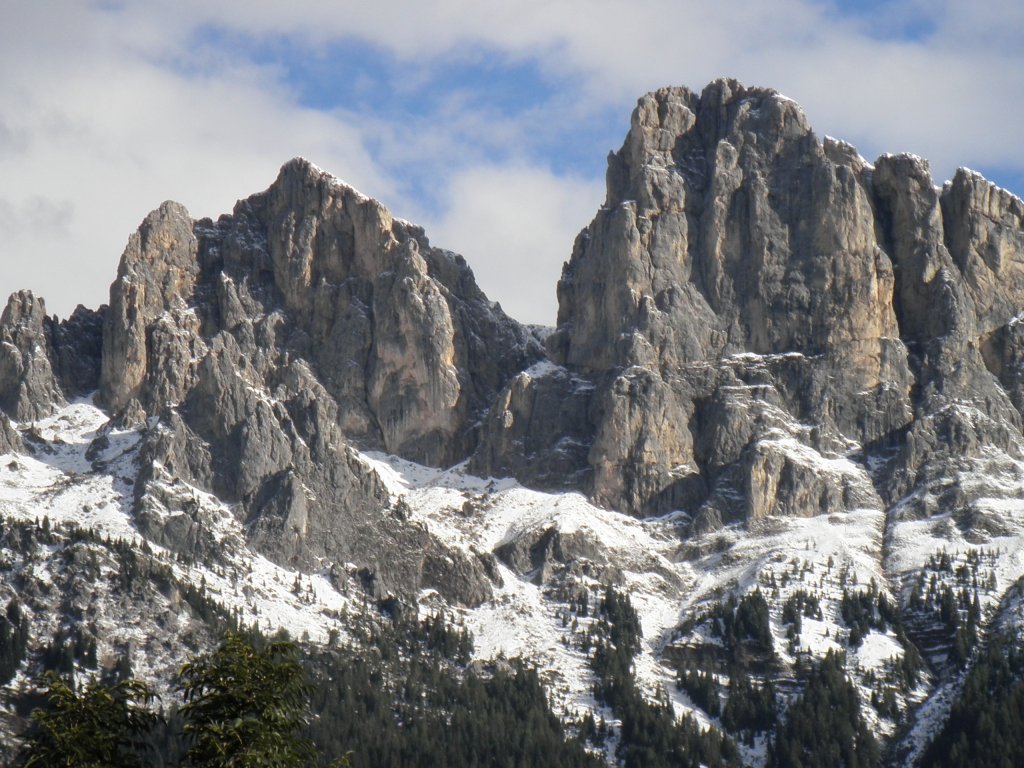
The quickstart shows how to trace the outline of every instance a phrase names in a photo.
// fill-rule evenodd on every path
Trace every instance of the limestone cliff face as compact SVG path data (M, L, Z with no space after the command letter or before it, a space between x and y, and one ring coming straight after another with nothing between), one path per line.
M125 409L134 398L144 414L180 400L193 383L208 340L221 331L243 336L264 334L253 353L262 360L272 348L309 361L323 385L339 403L344 434L362 444L437 465L464 459L476 441L470 427L487 407L497 390L517 372L542 356L540 345L484 297L461 256L430 247L422 229L395 218L382 206L300 159L285 165L277 181L267 191L239 203L233 215L194 224L181 206L168 203L149 216L129 243L111 293L111 307L104 330L103 400L116 412Z
M941 191L934 187L926 162L912 156L885 156L872 167L845 143L815 136L798 105L776 92L719 79L698 94L681 87L664 89L640 98L624 146L609 157L606 202L579 237L559 283L558 326L546 343L553 362L594 386L588 400L589 429L581 429L575 409L566 420L588 449L584 460L576 450L575 474L597 500L611 507L649 514L679 508L693 510L698 527L771 514L813 514L886 503L949 472L951 456L967 457L988 440L1014 455L1019 451L1022 341L1016 318L1024 306L1022 202L969 171L961 171ZM891 449L874 478L882 499L858 483L823 481L811 458L860 457ZM492 414L483 465L516 467L496 446L525 444L504 437L500 418ZM548 396L549 383L509 389L504 410L511 414ZM567 457L556 436L563 426L550 424L547 447L531 442L534 457Z
M607 507L642 515L684 509L694 532L775 515L817 515L870 506L913 517L951 508L966 527L996 525L975 502L1003 491L961 489L958 472L1012 464L1024 456L1021 410L1024 402L1024 202L964 169L938 190L923 159L885 155L871 166L848 144L815 135L798 105L776 92L719 79L698 94L684 88L666 88L640 98L624 146L609 157L606 202L577 239L560 281L557 326L546 336L510 320L479 291L462 257L431 246L423 231L304 160L291 160L268 190L239 202L230 215L195 222L179 204L167 203L148 216L125 250L108 307L57 323L31 294L16 294L0 319L0 409L14 422L42 418L63 401L98 387L100 400L122 424L147 424L146 467L136 489L138 524L167 546L190 551L210 546L184 509L172 527L146 506L157 476L183 477L238 505L251 540L278 562L356 561L381 595L435 586L471 603L487 597L487 563L455 553L405 518L352 447L386 452L439 467L464 460L479 474L513 475L529 485L581 489ZM19 450L19 434L7 420L0 422L0 447Z
M944 187L940 199L944 239L952 258L963 277L966 289L974 303L979 332L985 337L1004 327L1007 317L1015 317L1021 310L1019 301L1024 292L1024 201L993 185L978 174L961 168Z
M149 337L151 326L167 317L178 324L186 320L186 314L192 303L198 269L197 242L187 210L180 204L167 202L148 216L130 240L121 259L116 280L111 289L111 304L104 323L102 364L100 386L102 401L113 411L118 412L139 397L149 371Z
M684 88L663 89L640 99L624 147L609 158L607 200L593 221L580 235L560 281L558 326L548 343L554 360L599 382L590 456L594 496L607 505L641 511L657 511L706 500L721 472L767 429L750 423L722 425L706 417L705 403L729 401L730 387L759 386L793 419L814 422L834 439L876 440L910 422L912 377L893 302L895 277L892 259L879 242L871 169L847 144L815 137L798 105L776 93L723 80L710 84L700 96ZM735 447L731 456L703 446L722 441ZM738 429L742 437L721 434L724 429Z
M471 426L488 407L498 389L516 373L542 356L540 345L484 297L462 257L430 246L421 228L393 218L384 207L300 160L287 166L263 199L253 198L241 205L226 236L225 271L248 267L245 256L235 248L239 229L266 228L269 260L286 309L308 333L308 350L328 389L343 408L345 433L362 443L430 464L449 464L466 457L476 441Z
M732 81L717 81L699 97L684 89L666 89L641 99L623 149L609 159L607 202L580 239L559 285L560 307L555 347L565 364L595 370L641 365L669 369L735 352L816 354L866 341L899 337L891 300L894 279L891 261L876 242L871 189L865 177L866 165L849 147L815 138L797 104L769 91L746 89Z
M6 416L17 421L32 421L47 417L70 399L94 391L98 382L100 359L100 330L105 309L95 312L79 306L69 319L63 321L47 316L44 301L29 291L22 291L12 294L0 318L0 407Z
M31 421L50 415L56 407L66 402L54 375L51 359L52 353L47 332L47 318L43 301L26 290L11 296L0 318L0 405L9 416L18 421Z
M140 522L159 528L161 520L146 513L147 482L160 472L182 477L242 505L252 541L272 558L288 563L354 562L367 569L378 592L409 595L426 584L476 602L488 595L487 581L477 561L460 564L461 581L427 584L454 557L425 532L392 513L391 502L374 474L353 455L348 445L385 451L429 464L446 465L466 458L478 441L476 424L498 392L515 374L544 356L541 344L484 297L461 256L431 247L421 228L393 218L385 208L303 160L293 160L267 191L239 202L231 216L194 222L182 206L168 202L148 216L124 252L104 325L100 398L124 424L158 416L147 442L147 459L153 467L136 488ZM179 549L203 546L190 530L149 531Z

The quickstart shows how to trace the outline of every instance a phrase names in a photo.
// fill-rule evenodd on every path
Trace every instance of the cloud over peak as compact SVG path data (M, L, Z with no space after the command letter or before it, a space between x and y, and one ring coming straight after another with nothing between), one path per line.
M147 212L168 197L182 201L197 217L229 211L235 199L267 186L284 160L302 154L390 206L397 215L422 221L436 244L463 251L489 294L522 320L551 323L555 314L554 282L576 231L587 223L601 197L605 154L622 140L633 103L641 93L670 83L699 87L722 74L777 88L802 103L817 131L848 139L870 158L884 151L913 151L929 158L939 182L961 164L979 168L1004 185L1024 180L1018 133L1024 121L1024 8L1008 0L967 4L912 1L862 3L801 0L708 2L571 0L555 3L514 0L489 8L468 0L433 3L202 2L12 2L0 8L0 216L5 267L0 293L28 286L47 297L50 308L67 315L79 300L94 306L103 301L125 239Z

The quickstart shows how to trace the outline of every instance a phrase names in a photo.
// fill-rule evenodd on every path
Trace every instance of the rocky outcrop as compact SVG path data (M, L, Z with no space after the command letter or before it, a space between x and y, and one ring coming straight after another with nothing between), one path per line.
M99 388L101 368L104 320L107 308L103 306L98 310L91 310L79 305L68 319L58 322L54 317L49 320L50 343L53 353L52 367L62 390L67 398L79 397L91 394Z
M471 459L470 470L481 476L511 474L539 488L557 489L587 487L591 471L587 458L593 438L591 415L595 385L589 380L544 360L517 375L496 398L484 421L480 446Z
M1006 284L990 294L980 288L984 282L976 255L990 231L973 223L988 199L978 191L968 191L978 179L963 172L940 193L934 186L925 161L911 156L879 158L873 182L882 217L882 234L899 268L900 277L894 302L899 307L901 334L914 354L916 382L915 418L900 443L895 460L890 463L882 487L891 503L914 491L949 485L965 467L993 449L1019 458L1021 418L1010 397L986 365L983 352L993 335L987 328L1004 326L1024 303L1024 292L1015 295L1010 266ZM973 499L946 495L945 510L968 515ZM901 511L912 516L922 514L912 503ZM968 233L973 229L980 236L977 243Z
M11 453L21 453L23 446L20 435L8 418L5 413L0 413L0 453L6 454Z
M702 411L704 404L722 400L722 387L753 386L796 421L809 421L836 438L875 441L910 422L912 376L892 300L895 278L892 261L878 242L871 169L847 144L815 137L798 105L772 91L745 88L734 81L715 81L700 96L685 89L665 89L641 98L623 148L609 158L607 202L579 238L559 284L559 325L547 344L554 361L599 381L588 462L592 470L591 494L601 503L638 512L654 512L702 503L723 471L707 453L704 431L721 431Z
M1024 293L1024 201L990 183L979 174L961 168L943 188L940 199L944 240L951 257L962 275L965 288L973 301L978 330L983 337L995 331L1021 312L1020 298Z
M293 160L267 191L239 202L231 216L193 222L182 205L167 202L147 217L124 251L104 323L100 399L126 424L157 416L144 456L148 467L136 489L136 517L171 547L208 549L186 517L155 514L146 506L157 486L176 476L241 506L250 542L275 561L312 568L325 561L357 564L376 593L410 595L428 585L473 603L489 593L489 581L476 560L462 558L398 515L375 475L354 457L349 445L380 449L426 463L446 465L466 458L478 441L479 422L497 393L520 371L544 356L540 342L482 295L462 257L431 247L421 228L392 217L386 209L303 160Z
M8 450L18 450L21 444L7 418L17 421L33 421L47 417L69 400L92 393L98 385L101 350L101 328L103 308L97 312L79 306L69 319L63 321L47 316L43 299L35 296L28 290L12 294L0 318L0 409L4 414L4 437L0 437L0 446Z
M988 368L1006 391L1018 412L1024 413L1024 398L1020 380L1023 360L1019 321L1023 308L1020 299L1024 294L1024 201L993 185L976 173L962 169L943 188L940 202L942 210L945 239L951 257L962 275L966 291L973 302L980 350Z
M1007 393L1018 412L1024 413L1024 328L1020 316L1016 316L1007 323L995 331L982 341L981 350L985 363Z
M1024 203L971 172L961 171L941 191L934 187L926 162L910 155L884 156L872 167L848 144L814 135L798 105L775 92L719 79L698 94L683 88L663 89L640 98L623 147L609 158L606 202L579 237L560 281L558 326L546 343L552 359L571 375L593 382L585 427L572 417L575 442L589 446L585 465L572 472L603 505L644 514L679 508L697 511L697 527L767 514L807 514L892 503L929 477L952 473L951 456L968 456L980 444L1015 453L1021 398L1017 316L1023 307ZM882 498L826 481L777 448L778 434L827 462L879 452L873 464ZM556 454L555 439L540 442L498 430L494 413L484 443L487 467L517 471L520 445L548 460ZM501 403L533 404L550 384L523 383ZM966 436L949 444L939 436Z
M892 264L876 243L871 191L865 178L866 164L846 146L814 137L799 106L773 92L744 88L733 81L715 81L699 97L685 89L666 89L640 99L624 147L609 159L607 202L582 236L559 284L559 323L552 346L567 364L594 370L641 365L670 369L733 352L817 354L856 342L899 337L890 297L893 284Z
M103 352L100 382L101 400L116 414L136 399L153 400L152 394L141 392L150 368L149 337L151 325L166 315L177 323L186 323L199 266L197 258L197 240L192 230L192 221L183 205L167 201L145 219L137 233L132 235L119 264L117 279L111 288L109 309L106 314L103 331Z
M621 579L617 553L611 552L594 536L580 530L564 532L555 526L519 531L514 537L498 546L495 551L496 556L516 573L523 577L528 577L538 585L548 584L558 576L583 571L589 576L605 583L619 583Z
M22 291L11 296L0 318L0 407L11 418L17 421L33 421L50 415L56 408L65 403L64 395L55 377L51 360L53 353L50 340L49 325L44 302L28 291Z
M426 463L444 465L466 458L477 442L473 427L511 377L543 355L539 342L484 297L462 257L430 246L421 228L394 218L385 208L301 159L287 164L270 190L240 203L231 219L224 219L203 239L205 269L220 272L217 307L221 321L229 326L245 313L281 310L286 321L286 343L291 352L310 361L323 385L339 404L344 434L357 442Z
M510 377L543 356L539 343L486 299L460 256L431 247L421 229L395 218L382 206L302 160L288 162L271 188L238 204L233 216L194 224L180 205L168 203L149 216L127 246L112 293L104 331L103 400L116 412L136 398L145 414L182 400L193 385L209 339L223 332L237 336L243 353L254 359L278 349L311 363L318 379L339 404L344 434L357 442L428 463L448 464L466 457L476 442L472 427ZM249 332L272 332L275 337L247 350Z

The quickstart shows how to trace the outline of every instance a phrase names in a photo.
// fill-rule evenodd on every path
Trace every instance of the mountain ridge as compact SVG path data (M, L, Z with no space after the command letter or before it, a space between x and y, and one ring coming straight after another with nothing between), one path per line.
M102 499L121 510L118 525L165 557L192 563L210 579L227 567L240 579L245 558L262 558L270 569L324 579L324 594L353 584L370 599L420 610L457 611L481 640L481 656L515 650L541 657L568 680L563 704L612 715L588 695L587 659L569 619L581 595L610 585L634 594L646 635L636 669L649 694L700 667L726 681L738 655L756 681L798 688L799 661L842 649L865 711L899 760L918 761L963 677L959 632L972 620L975 644L1013 608L1024 542L1024 336L1024 202L963 168L939 189L920 157L885 154L870 166L849 144L815 135L798 105L777 93L722 78L700 92L668 87L640 98L622 149L609 156L606 202L578 238L558 284L559 310L554 331L541 335L509 318L479 290L463 257L430 245L424 231L300 157L286 163L273 183L216 220L195 219L171 201L151 213L126 245L108 305L57 321L30 292L14 294L0 318L0 446L14 466L72 453L39 488L112 481ZM764 590L771 650L757 653L719 638L723 594L742 602ZM890 708L873 706L872 687L922 655L927 671L915 684L885 683ZM673 707L719 729L722 721L682 688L671 693ZM501 627L527 632L516 608L540 626L543 649L502 638ZM14 479L2 512L21 520L37 517ZM936 611L954 585L968 598L940 623ZM759 731L743 760L763 764L768 735ZM790 605L812 600L818 610L795 622ZM102 410L74 411L91 392ZM60 427L61 419L87 419L78 432Z

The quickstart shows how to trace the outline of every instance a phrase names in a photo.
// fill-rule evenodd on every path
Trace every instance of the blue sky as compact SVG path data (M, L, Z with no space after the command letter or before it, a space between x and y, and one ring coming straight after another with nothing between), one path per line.
M1024 4L1011 0L968 2L907 0L726 0L691 2L676 0L534 0L359 3L263 0L204 2L9 0L0 6L0 241L4 259L0 293L27 286L46 297L50 311L66 316L78 301L94 307L104 301L124 244L141 219L164 199L179 199L197 217L229 212L235 200L268 186L285 160L300 154L387 204L396 215L422 223L433 243L464 253L486 292L523 321L552 324L556 312L555 283L575 237L601 203L607 152L620 146L637 96L667 84L701 87L719 75L777 88L801 103L817 132L850 140L869 160L886 151L911 151L930 159L937 184L966 164L1018 194L1024 193L1024 161L1019 128L1024 121Z
M243 42L232 48L278 69L300 105L316 110L342 110L354 123L366 118L391 124L415 126L450 122L454 112L472 111L475 119L461 126L456 120L451 125L452 136L463 146L463 154L436 158L434 164L425 156L404 174L401 168L407 159L391 151L387 135L379 136L367 130L367 149L392 171L403 192L436 214L443 203L434 180L445 172L434 165L470 167L479 163L503 164L537 162L557 175L576 174L592 177L601 174L608 148L619 145L627 129L632 98L614 106L602 105L573 120L552 119L571 101L575 78L560 78L544 72L534 59L514 59L491 46L467 46L433 59L427 69L418 61L402 60L389 51L354 38L333 42L312 56L292 41ZM514 135L487 136L487 124L514 126Z

